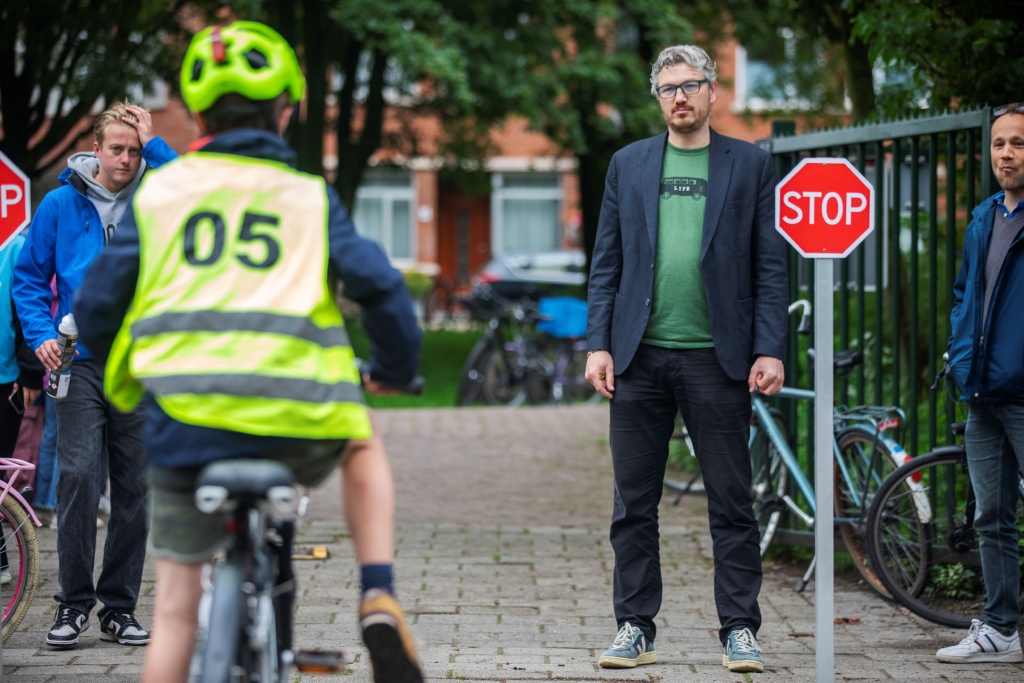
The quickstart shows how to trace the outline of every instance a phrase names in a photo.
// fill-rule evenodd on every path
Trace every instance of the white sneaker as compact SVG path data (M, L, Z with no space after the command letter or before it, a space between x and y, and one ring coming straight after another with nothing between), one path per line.
M1015 631L1012 636L1004 636L995 629L977 619L973 619L967 636L959 644L940 649L936 654L938 661L951 663L972 662L1024 662L1020 643L1019 634Z

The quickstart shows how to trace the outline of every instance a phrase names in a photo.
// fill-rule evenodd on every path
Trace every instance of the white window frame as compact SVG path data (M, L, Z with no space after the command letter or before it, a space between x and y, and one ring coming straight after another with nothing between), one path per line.
M797 98L795 93L787 92L783 99L766 99L748 95L750 87L749 81L747 49L741 44L737 43L735 51L734 96L731 108L734 113L740 113L748 111L756 113L767 111L799 111L813 108L811 102L804 98ZM787 59L795 59L795 38L791 30L782 27L780 34L786 45Z
M356 194L356 212L364 200L381 200L382 206L381 245L394 266L402 268L412 267L417 263L418 239L415 216L416 196L413 173L405 169L401 170L408 175L408 186L381 186L364 184L359 187ZM409 256L398 258L393 256L394 238L394 202L403 200L409 203ZM375 236L369 236L360 229L360 222L352 214L359 234L377 241Z
M504 244L505 230L502 207L503 203L508 200L520 200L557 201L556 220L555 250L561 249L564 238L562 232L561 217L564 211L564 197L562 177L560 173L548 171L528 172L529 174L550 175L555 179L550 187L506 187L505 182L506 172L496 172L492 174L491 214L492 218L491 251L496 256L505 253ZM518 172L513 175L527 175Z

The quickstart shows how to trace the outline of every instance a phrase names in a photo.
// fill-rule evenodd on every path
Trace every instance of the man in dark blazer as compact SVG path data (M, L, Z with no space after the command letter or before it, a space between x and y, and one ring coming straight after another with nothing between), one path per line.
M755 638L761 621L757 599L762 578L758 528L751 501L751 464L747 441L751 414L750 391L774 394L783 386L787 323L788 286L785 242L774 228L774 167L771 155L753 145L717 134L709 126L709 116L717 95L716 67L705 51L693 45L667 48L652 67L651 90L659 101L669 132L633 143L615 154L608 171L589 284L587 378L610 402L610 437L615 483L614 508L610 536L615 555L614 610L620 631L598 663L605 668L623 668L656 662L654 641L662 594L659 552L658 510L671 433L677 412L681 414L694 443L707 493L715 566L714 588L725 667L737 672L763 672L764 661Z

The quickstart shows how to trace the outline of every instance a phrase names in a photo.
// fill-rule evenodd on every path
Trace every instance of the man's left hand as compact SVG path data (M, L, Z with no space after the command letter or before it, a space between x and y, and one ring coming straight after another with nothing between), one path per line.
M781 360L766 356L760 356L755 360L748 377L748 388L751 394L756 390L767 396L775 394L784 386L784 365Z

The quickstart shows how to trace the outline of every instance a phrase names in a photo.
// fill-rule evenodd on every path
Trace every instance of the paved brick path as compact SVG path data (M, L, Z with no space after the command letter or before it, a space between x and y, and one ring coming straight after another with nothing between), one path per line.
M664 508L662 544L666 596L659 623L657 664L624 671L600 671L595 660L615 634L611 605L612 554L606 537L612 490L606 431L606 406L565 408L386 411L378 414L394 463L398 493L398 592L420 640L425 673L430 680L507 681L723 681L813 681L815 670L813 589L799 596L791 588L802 567L768 565L761 600L764 622L759 639L769 663L762 675L732 674L722 667L711 584L712 561L703 500L694 498L678 508ZM835 593L835 615L858 623L835 626L836 681L954 681L1017 682L1024 679L1023 665L944 666L933 659L935 648L957 641L964 633L939 627L910 616L860 586L853 576L840 576ZM298 562L301 585L295 638L305 647L344 648L351 659L345 676L293 676L294 681L369 683L369 668L353 620L359 580L344 527L338 522L340 499L336 477L317 492L300 543L328 545L330 559ZM5 681L138 682L144 650L100 642L95 618L77 650L53 651L42 643L52 618L56 583L55 535L51 530L39 530L44 559L40 587L27 620L4 648ZM145 624L151 623L153 579L148 565L138 615Z

